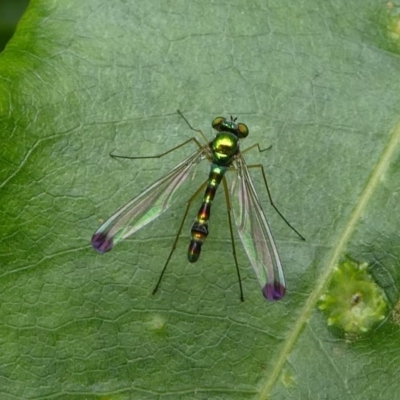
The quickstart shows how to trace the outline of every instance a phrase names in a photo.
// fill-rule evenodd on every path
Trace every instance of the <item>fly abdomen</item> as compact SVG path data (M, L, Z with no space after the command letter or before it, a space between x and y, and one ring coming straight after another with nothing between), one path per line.
M216 191L221 181L226 170L226 168L221 168L214 164L212 164L207 187L205 191L203 201L191 229L191 239L188 250L188 260L193 263L199 259L202 246L209 233L208 226L211 210L211 205L216 193Z
M196 262L200 256L202 246L209 232L208 229L208 222L202 223L195 221L192 226L191 231L191 236L192 238L189 245L188 252L188 260L192 263Z

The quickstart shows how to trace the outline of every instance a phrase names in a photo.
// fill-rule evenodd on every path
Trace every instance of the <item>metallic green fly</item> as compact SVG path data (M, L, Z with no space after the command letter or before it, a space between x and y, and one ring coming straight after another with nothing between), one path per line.
M188 259L192 264L199 259L203 244L209 233L209 222L212 202L218 187L222 183L226 200L233 254L240 287L240 297L243 302L243 294L234 241L231 218L232 212L241 241L260 284L262 292L265 298L272 301L281 299L284 295L286 288L283 270L276 245L249 172L249 168L257 168L261 171L271 205L294 232L304 241L304 238L285 218L273 203L267 183L266 177L262 164L247 165L242 154L255 147L262 153L260 146L256 144L241 152L240 147L240 140L246 138L249 133L248 127L232 118L217 117L212 122L212 126L217 132L213 140L209 141L201 130L194 129L182 114L178 111L191 129L201 135L206 142L202 144L194 137L159 155L147 157L134 157L114 155L111 157L129 159L160 158L189 143L195 143L197 150L180 162L170 171L121 208L102 225L94 234L91 241L93 247L100 253L108 252L116 244L132 235L165 212L179 196L175 195L178 189L187 179L195 167L204 160L208 160L210 167L209 177L196 191L188 201L177 235L153 292L157 291L175 249L190 207L194 199L205 189L203 200L191 229L191 238L188 249ZM227 171L234 173L234 177L229 188L225 175Z

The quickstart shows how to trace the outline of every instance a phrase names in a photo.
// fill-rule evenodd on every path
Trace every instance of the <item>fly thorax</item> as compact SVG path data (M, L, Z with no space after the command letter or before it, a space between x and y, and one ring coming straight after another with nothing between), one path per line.
M233 134L228 132L220 132L211 143L211 147L213 154L213 163L220 165L230 165L232 162L234 157L237 153L239 149L239 141L237 137Z

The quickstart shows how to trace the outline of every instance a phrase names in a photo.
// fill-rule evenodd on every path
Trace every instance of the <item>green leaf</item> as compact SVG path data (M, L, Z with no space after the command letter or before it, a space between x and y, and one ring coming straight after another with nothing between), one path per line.
M1 350L0 385L2 398L207 399L307 399L311 398L392 399L397 382L397 355L400 344L398 318L391 318L367 336L350 340L335 335L315 307L343 253L370 265L370 273L385 292L392 307L397 303L399 286L399 142L400 132L398 105L400 100L398 14L395 4L375 1L235 1L231 2L155 1L32 1L15 34L0 57L0 117L1 121L0 218L0 324ZM246 302L240 303L223 195L219 192L213 205L210 232L200 260L192 266L186 260L188 229L198 206L193 207L158 294L151 294L180 224L185 204L184 198L151 225L106 255L97 255L89 244L91 236L103 220L192 151L185 147L158 160L117 161L108 157L111 151L129 155L155 155L175 146L194 135L175 110L180 108L190 122L211 137L211 120L217 116L235 115L251 129L245 147L258 142L270 152L250 151L245 155L248 162L265 166L274 201L288 220L307 238L302 243L271 208L259 173L252 171L285 267L288 290L282 302L266 303L240 244L236 242ZM206 179L207 171L199 171L198 180Z

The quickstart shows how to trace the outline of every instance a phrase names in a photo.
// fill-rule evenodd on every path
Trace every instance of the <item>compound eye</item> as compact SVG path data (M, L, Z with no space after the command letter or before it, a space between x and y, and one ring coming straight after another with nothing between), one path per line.
M226 118L222 117L216 117L212 122L212 127L218 131L222 130L221 129L221 124L226 121Z
M237 125L237 129L240 136L240 138L244 138L248 136L249 132L249 131L248 127L244 124L242 123L238 123Z

